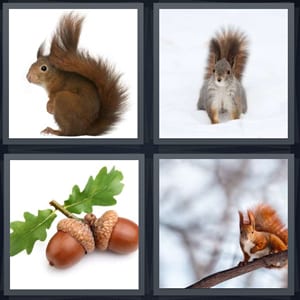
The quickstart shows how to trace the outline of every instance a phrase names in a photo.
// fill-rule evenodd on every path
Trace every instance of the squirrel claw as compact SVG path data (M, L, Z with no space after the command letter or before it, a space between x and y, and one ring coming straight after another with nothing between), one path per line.
M49 127L46 127L45 129L41 131L41 134L48 135L52 135L50 134L55 135L59 135L62 133L58 130L55 130Z

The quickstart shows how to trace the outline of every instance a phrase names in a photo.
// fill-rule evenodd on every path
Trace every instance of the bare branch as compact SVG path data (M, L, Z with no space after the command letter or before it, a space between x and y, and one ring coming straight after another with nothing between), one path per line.
M225 281L233 278L247 273L263 267L272 268L279 268L287 265L288 257L288 250L282 252L268 255L255 260L249 263L242 266L239 266L229 269L216 273L204 278L197 282L187 287L187 289L194 288L209 288L214 286Z

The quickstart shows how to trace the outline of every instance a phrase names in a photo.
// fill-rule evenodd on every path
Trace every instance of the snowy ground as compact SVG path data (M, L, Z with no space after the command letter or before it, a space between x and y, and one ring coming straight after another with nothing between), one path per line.
M159 138L166 138L288 138L288 102L287 43L288 39L287 16L287 10L245 10L179 9L160 9L159 60L160 64L159 71L159 109L160 113ZM245 32L250 42L249 49L250 54L243 80L243 84L246 90L248 101L248 112L239 120L228 121L212 126L205 111L197 111L196 106L200 89L203 82L204 71L208 54L208 43L212 36L223 26L232 26Z

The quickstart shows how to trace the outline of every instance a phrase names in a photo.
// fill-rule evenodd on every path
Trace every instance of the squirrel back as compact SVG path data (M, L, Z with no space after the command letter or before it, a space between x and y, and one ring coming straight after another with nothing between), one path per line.
M48 112L53 114L56 121L61 130L54 130L48 127L42 132L60 135L99 135L106 132L119 120L120 116L123 111L127 97L126 90L120 83L120 76L109 63L99 58L97 59L92 57L85 51L78 49L78 43L84 18L71 13L62 17L55 33L51 41L50 52L48 56L44 56L44 44L40 46L37 54L38 60L30 69L27 76L29 81L44 86L48 92L49 98L47 105ZM47 68L46 72L41 69L45 63Z
M212 75L215 68L217 62L224 59L230 64L233 75L239 80L241 80L245 67L248 57L248 42L245 34L237 30L229 29L225 29L223 28L215 37L210 40L209 47L209 54L208 61L204 78L209 79Z

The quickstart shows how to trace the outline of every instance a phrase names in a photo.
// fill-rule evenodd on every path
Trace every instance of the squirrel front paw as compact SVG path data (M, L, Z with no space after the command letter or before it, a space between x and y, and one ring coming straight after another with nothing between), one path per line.
M54 114L54 106L53 101L48 101L47 103L47 107L46 108L48 113L50 114Z

